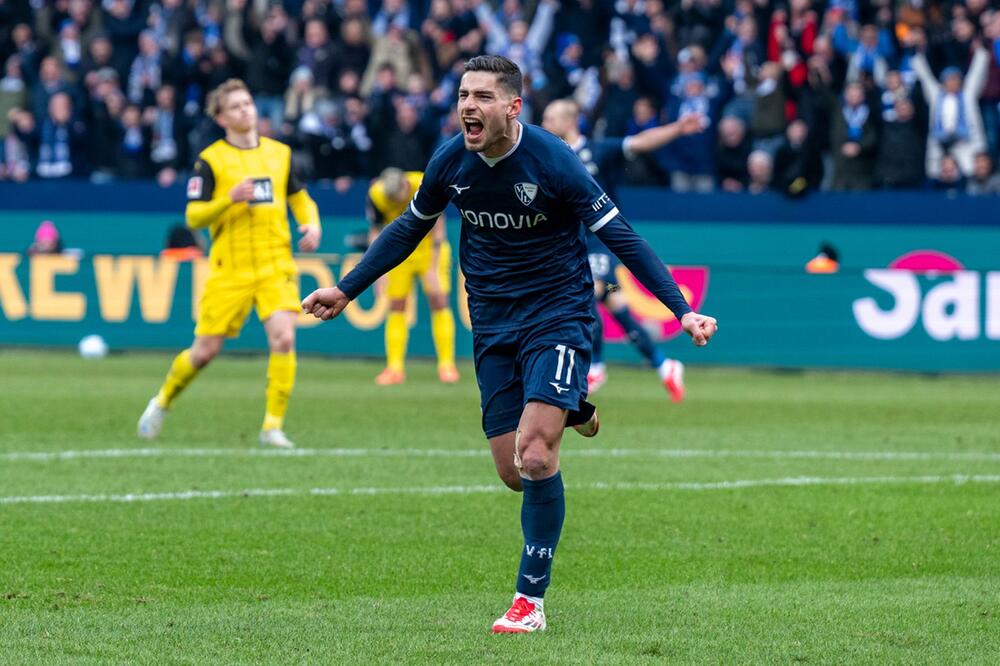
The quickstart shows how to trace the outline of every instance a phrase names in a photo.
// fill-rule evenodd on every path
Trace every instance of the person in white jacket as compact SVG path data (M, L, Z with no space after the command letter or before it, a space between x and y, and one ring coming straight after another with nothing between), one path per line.
M986 139L978 101L985 84L990 56L977 42L968 72L964 77L960 69L953 67L944 69L940 82L933 74L923 52L918 52L911 61L920 82L929 110L930 125L926 153L926 170L929 178L937 178L940 172L941 159L943 155L950 154L954 156L963 174L967 176L973 174L975 156L986 149Z

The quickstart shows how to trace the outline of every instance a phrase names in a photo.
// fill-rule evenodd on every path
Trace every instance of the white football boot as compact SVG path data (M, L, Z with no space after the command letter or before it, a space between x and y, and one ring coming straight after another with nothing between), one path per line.
M156 397L150 400L140 418L137 425L137 433L140 438L151 440L156 438L160 433L167 410L159 406Z
M294 443L288 439L282 429L269 429L267 430L262 430L259 435L259 444L266 446L271 446L279 448L288 449L294 448Z
M514 598L511 608L502 616L495 621L492 627L492 633L527 633L545 630L547 626L542 602L535 603L519 592Z

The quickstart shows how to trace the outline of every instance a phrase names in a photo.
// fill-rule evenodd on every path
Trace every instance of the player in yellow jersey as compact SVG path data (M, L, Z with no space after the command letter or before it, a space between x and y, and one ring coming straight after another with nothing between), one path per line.
M200 154L187 187L186 224L192 228L209 228L211 237L210 272L201 298L194 342L174 359L165 381L140 418L138 436L152 440L159 434L165 414L179 394L220 351L226 338L237 336L253 306L264 326L269 344L265 415L259 439L262 444L286 448L293 446L284 433L283 423L296 372L295 337L299 297L296 266L293 259L287 210L290 206L300 232L299 250L314 252L322 239L318 208L292 172L290 147L257 134L257 109L245 83L232 78L215 89L208 98L206 112L225 130L226 138L213 143Z
M405 310L407 301L416 279L420 279L431 310L432 335L438 359L438 373L441 383L455 383L460 379L455 364L455 326L453 314L449 306L451 257L450 248L446 240L443 216L408 258L388 273L386 287L390 303L385 329L387 367L375 378L378 385L401 384L405 379L404 363L408 338L408 329ZM368 191L367 214L371 226L370 241L374 241L381 229L402 214L419 187L423 177L422 172L405 172L395 168L388 168L373 181Z

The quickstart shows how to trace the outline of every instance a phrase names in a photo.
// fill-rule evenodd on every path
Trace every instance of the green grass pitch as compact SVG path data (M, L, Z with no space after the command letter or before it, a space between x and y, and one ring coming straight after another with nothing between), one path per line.
M380 390L372 383L378 364L303 358L286 428L301 450L294 456L261 451L254 442L263 404L265 360L258 357L222 357L181 397L156 443L139 442L134 423L168 367L167 355L125 355L89 363L67 353L1 351L0 361L0 661L7 663L246 663L610 664L681 663L996 663L1000 652L1000 379L816 373L793 374L690 368L688 402L672 406L651 371L613 367L608 385L596 397L604 426L595 441L568 432L563 444L567 518L547 600L549 631L533 636L491 636L490 623L511 601L520 545L518 496L501 488L481 436L477 392L469 365L459 386L440 386L429 364L412 363L407 385Z

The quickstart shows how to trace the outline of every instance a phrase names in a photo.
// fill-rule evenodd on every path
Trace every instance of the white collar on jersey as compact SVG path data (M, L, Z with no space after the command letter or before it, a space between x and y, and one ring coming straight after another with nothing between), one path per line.
M478 153L479 156L488 166L493 167L498 163L514 153L520 144L524 133L523 125L517 120L518 136L513 146L504 154L498 157L493 158L485 156L482 152Z

